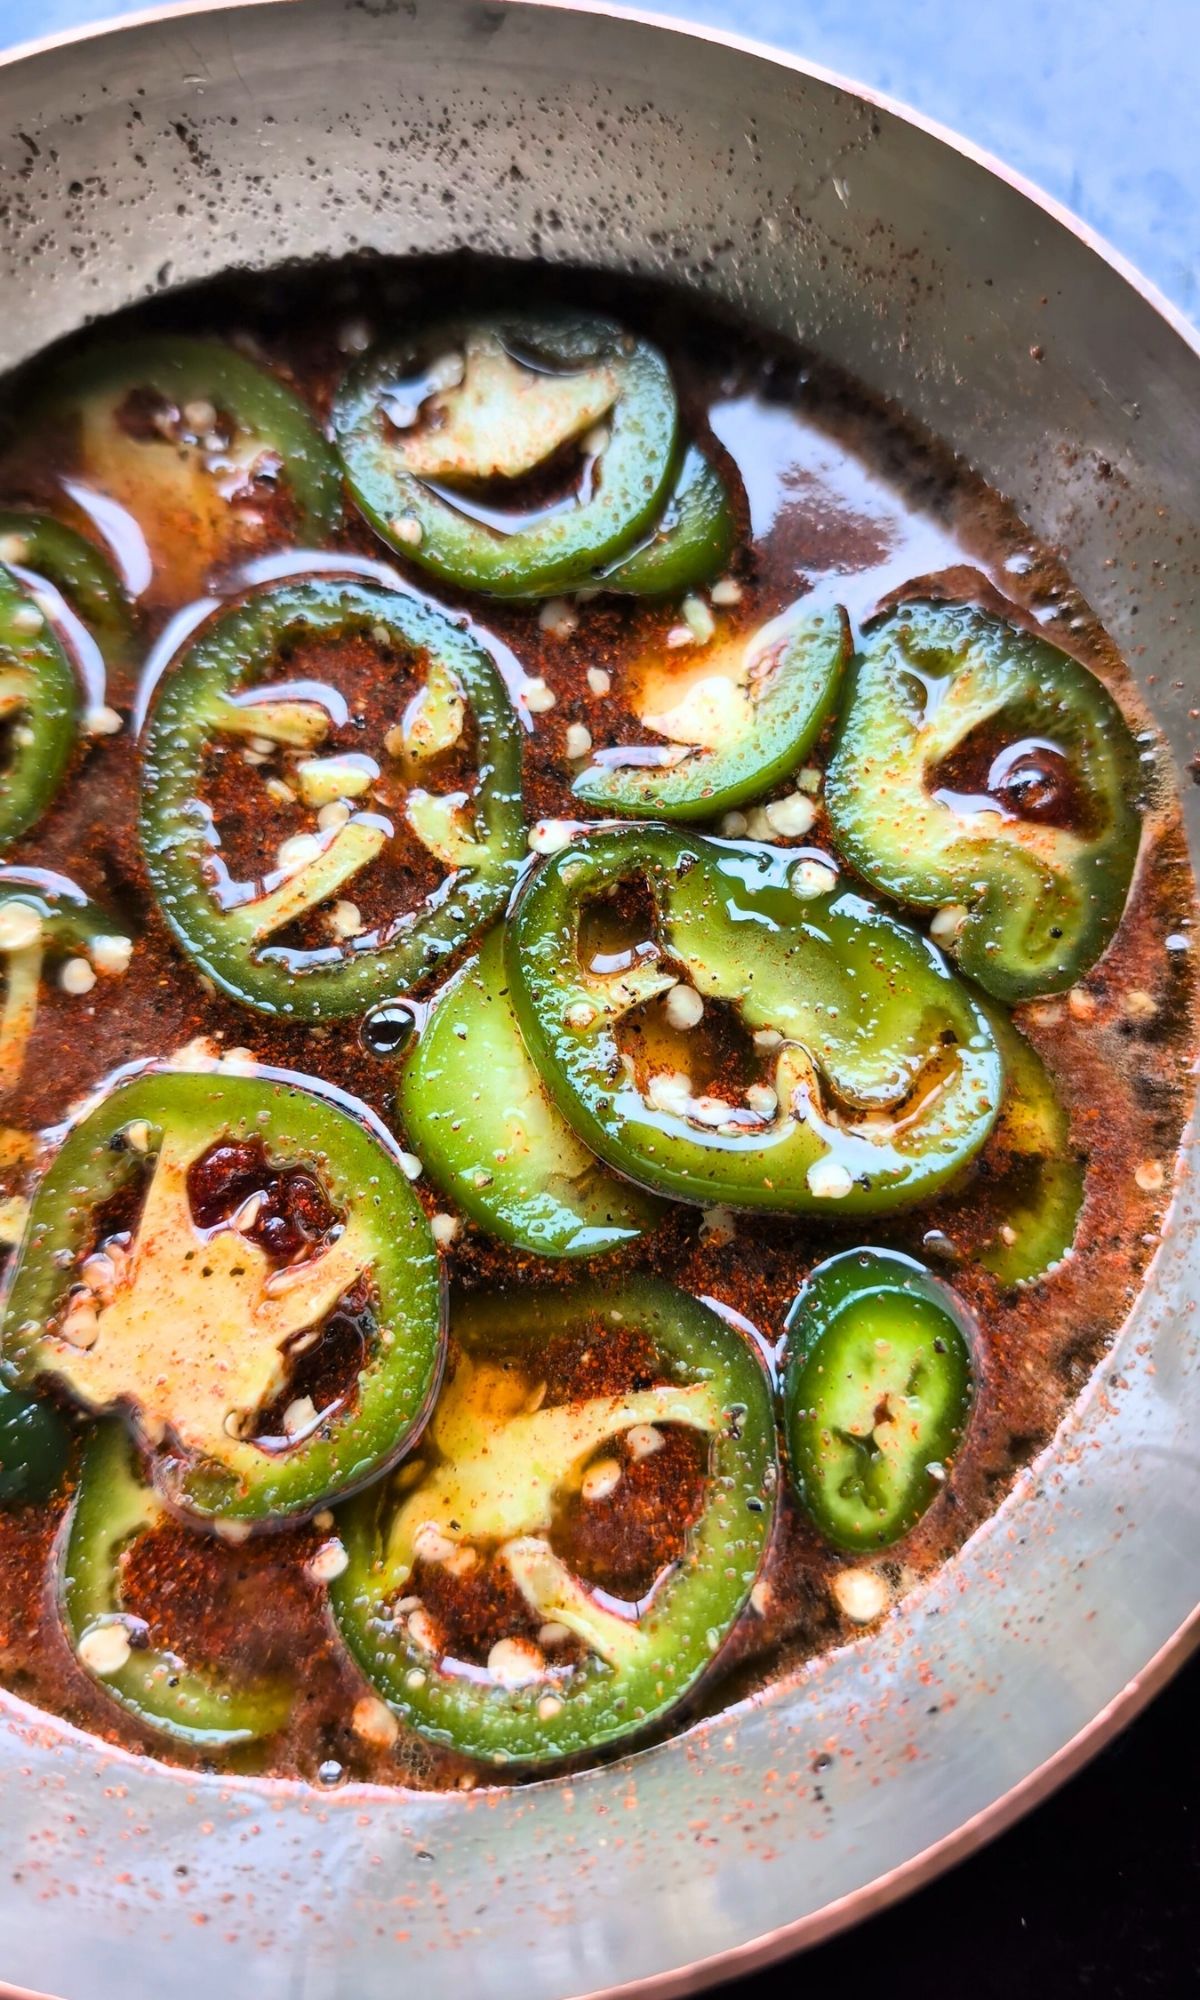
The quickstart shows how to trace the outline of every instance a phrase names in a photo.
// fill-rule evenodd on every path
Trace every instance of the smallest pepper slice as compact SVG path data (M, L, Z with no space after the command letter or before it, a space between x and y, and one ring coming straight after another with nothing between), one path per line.
M62 645L33 596L5 565L0 564L0 723L7 725L9 740L5 765L0 775L0 851L6 849L40 817L57 791L73 751L79 723L79 692L72 666Z
M915 1525L937 1497L966 1426L973 1401L973 1370L965 1315L950 1292L908 1256L866 1248L840 1254L815 1269L791 1309L787 1323L788 1353L784 1385L785 1420L793 1486L819 1531L837 1548L855 1551L892 1546Z
M169 1519L141 1471L129 1437L117 1419L99 1425L88 1444L59 1557L59 1603L64 1626L76 1658L104 1692L147 1727L180 1742L203 1748L229 1748L278 1731L286 1724L291 1710L292 1692L283 1682L270 1681L239 1687L208 1670L191 1667L172 1651L148 1644L145 1622L127 1609L122 1590L122 1556L132 1543Z

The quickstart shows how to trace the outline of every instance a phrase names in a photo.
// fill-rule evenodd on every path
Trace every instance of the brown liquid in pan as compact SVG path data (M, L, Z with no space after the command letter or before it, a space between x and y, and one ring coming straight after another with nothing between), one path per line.
M1120 659L1059 566L999 500L871 400L814 360L707 317L696 304L613 282L447 263L370 266L210 287L108 324L106 338L147 327L249 339L323 417L357 333L497 299L578 298L652 335L668 354L687 427L736 463L750 511L733 569L744 590L733 619L751 631L801 593L845 605L854 623L918 576L1029 622L1100 674L1145 728ZM1128 1312L1158 1238L1187 1100L1195 1027L1188 937L1194 893L1177 811L1155 738L1144 737L1152 792L1138 873L1121 930L1103 961L1071 995L1023 1007L1015 1018L1053 1070L1087 1169L1087 1196L1072 1259L1028 1292L1006 1292L970 1259L984 1196L1005 1163L986 1149L965 1192L905 1216L872 1223L737 1218L732 1241L700 1233L696 1212L679 1207L647 1244L595 1263L597 1277L647 1267L716 1304L775 1348L796 1289L815 1262L863 1240L912 1252L949 1276L978 1321L979 1406L949 1485L911 1536L876 1564L896 1596L943 1561L998 1504L1017 1469L1044 1445ZM367 1052L353 1022L310 1031L276 1025L206 991L156 915L136 840L135 676L107 691L127 727L84 753L46 816L7 858L64 872L128 923L142 943L127 977L73 998L46 981L23 1080L3 1109L5 1124L29 1132L59 1123L72 1104L123 1062L169 1054L201 1034L273 1064L328 1078L389 1116L395 1062ZM373 1748L352 1722L365 1688L328 1628L321 1595L302 1567L321 1537L310 1528L263 1536L235 1548L173 1526L143 1540L127 1571L127 1592L152 1634L192 1659L258 1671L305 1663L288 1735L228 1757L227 1768L427 1786L471 1784L472 1767L402 1728L398 1744ZM496 640L508 675L543 675L558 698L526 740L526 817L576 817L563 738L570 721L586 723L598 747L641 731L624 704L634 661L679 610L604 598L582 607L576 632L554 637L531 609L474 599L466 608ZM110 1741L186 1764L205 1760L141 1729L101 1694L71 1658L47 1590L47 1568L62 1506L0 1512L0 1683ZM765 1575L699 1705L712 1710L848 1635L829 1582L840 1563L786 1498ZM212 788L231 870L250 875L290 828L265 810L235 747L213 756ZM187 570L159 571L139 599L140 657L197 595L237 594L238 566L209 574L186 519L161 525ZM669 1560L697 1475L680 1440L624 1484L642 1546ZM585 1265L544 1263L466 1230L452 1250L453 1277L467 1288L567 1284L591 1274ZM1020 787L1023 811L1071 815L1035 750L998 776L984 757L942 776L956 794ZM277 503L258 495L242 517L251 575L306 572L289 535ZM394 667L365 645L327 665L360 714L399 713ZM38 454L0 454L0 503L64 508L52 438ZM483 1584L426 1578L447 1595L438 1612L481 1642L514 1628L514 1606L489 1602ZM599 1378L594 1348L557 1356L556 1395L625 1386L638 1360L613 1348ZM377 893L392 910L431 888L439 870L415 840L396 843ZM629 1583L629 1540L616 1520L588 1552L589 1574ZM406 573L351 512L338 548ZM0 1171L0 1195L22 1191L21 1168ZM612 691L593 693L586 669L608 669ZM426 1181L417 1182L429 1210L442 1206ZM828 845L822 818L805 844ZM737 1052L713 1048L714 1070Z

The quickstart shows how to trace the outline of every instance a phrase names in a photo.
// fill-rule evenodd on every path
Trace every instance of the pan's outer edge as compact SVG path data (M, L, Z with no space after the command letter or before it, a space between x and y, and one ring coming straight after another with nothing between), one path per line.
M1199 1605L1146 1664L1080 1731L1025 1777L940 1840L863 1887L806 1916L724 1951L667 1971L610 1986L580 1989L569 2000L609 2000L641 1993L665 2000L760 1970L884 1910L983 1846L1052 1794L1125 1728L1169 1681L1200 1645ZM827 66L805 60L754 38L641 8L603 5L597 0L499 0L505 8L554 11L645 26L756 58L779 70L818 81L880 109L984 170L1035 206L1117 274L1172 331L1192 354L1200 360L1200 330L1128 259L1103 236L1029 178L946 125ZM33 57L133 30L226 11L232 0L177 0L23 41L0 52L0 68L6 69ZM43 1990L0 1983L0 2000L58 2000ZM292 0L235 0L240 7L288 6Z

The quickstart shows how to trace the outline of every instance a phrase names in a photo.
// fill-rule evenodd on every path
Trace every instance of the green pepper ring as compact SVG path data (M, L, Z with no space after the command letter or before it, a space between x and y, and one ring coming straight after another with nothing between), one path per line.
M3 1378L22 1388L50 1375L86 1403L87 1356L50 1332L51 1322L66 1301L95 1207L123 1185L144 1155L121 1138L131 1127L146 1126L151 1156L166 1134L181 1136L195 1158L231 1132L261 1138L279 1159L311 1163L346 1219L346 1232L358 1227L377 1302L375 1350L360 1374L356 1396L299 1443L274 1451L233 1435L202 1458L170 1450L160 1439L151 1445L154 1486L166 1504L190 1519L255 1523L303 1515L374 1478L406 1449L425 1421L439 1379L444 1345L444 1303L440 1261L426 1220L381 1123L354 1100L282 1070L196 1072L136 1065L72 1126L35 1192L0 1331Z
M942 1492L949 1460L966 1429L975 1393L968 1322L952 1293L910 1257L888 1250L865 1249L842 1252L813 1269L785 1321L789 1349L784 1376L784 1415L792 1485L817 1528L832 1545L848 1552L889 1547L906 1535ZM900 1417L888 1407L893 1394L905 1399ZM895 1435L881 1446L878 1432L891 1424ZM838 1425L839 1413L860 1422Z
M82 954L96 971L124 972L134 944L122 927L68 878L50 870L0 864L0 951L5 961L4 996L0 1012L0 1095L13 1086L23 1068L28 1040L35 1022L46 953L58 956ZM21 929L14 936L13 919L18 908L30 913Z
M471 322L471 330L495 335L502 346L516 335L525 347L567 367L601 356L611 361L621 380L598 494L580 506L556 510L544 519L504 534L472 519L422 479L407 472L380 432L380 399L389 376L403 375L417 347L434 352L460 344L467 327L459 320L425 329L415 338L371 352L349 372L334 397L333 424L349 487L363 514L383 540L448 583L505 597L545 597L579 585L582 573L620 556L655 520L669 494L675 459L677 403L666 362L648 342L628 342L612 321L587 315L512 314ZM413 523L410 540L397 534L393 522Z
M0 776L0 852L37 821L54 796L65 773L76 741L80 708L79 688L68 655L32 596L5 566L0 565L0 701L4 712L18 717L6 769Z
M70 1456L70 1431L61 1413L46 1399L8 1387L0 1380L0 1508L48 1500L61 1483Z
M1025 1286L1038 1282L1071 1254L1085 1193L1085 1165L1071 1147L1070 1121L1042 1058L1000 1007L992 1003L986 1010L1005 1063L1007 1083L994 1135L1001 1150L1027 1166L1031 1179L1026 1191L1004 1207L999 1221L1013 1233L1010 1241L999 1226L995 1236L977 1252L979 1262L1005 1286Z
M522 748L518 724L500 674L485 649L449 616L421 599L351 579L322 578L266 586L217 616L191 640L158 690L146 732L141 813L142 846L163 915L185 951L230 997L265 1012L312 1020L354 1014L413 985L501 910L526 854L521 807ZM205 809L198 802L201 762L208 735L219 723L218 704L257 678L286 642L378 626L402 652L423 651L445 664L462 684L478 729L481 782L478 803L485 834L478 863L456 870L417 910L392 920L383 930L324 951L294 953L254 942L252 901L225 911L216 906L205 875L211 837Z
M640 596L657 596L693 588L712 579L727 566L736 541L736 517L725 480L699 447L694 444L687 447L670 495L653 532L641 546L609 566L580 576L574 586Z
M402 1719L433 1740L490 1763L540 1764L586 1753L650 1726L688 1694L709 1667L748 1598L772 1531L777 1469L771 1395L762 1366L747 1342L710 1308L673 1286L639 1276L619 1288L523 1293L520 1302L521 1351L531 1351L556 1332L608 1311L649 1333L680 1383L712 1381L731 1420L713 1445L711 1495L686 1561L656 1591L641 1623L657 1642L644 1670L657 1676L650 1686L625 1687L622 1675L593 1656L566 1678L511 1691L430 1668L429 1656L396 1635L371 1578L379 1560L386 1488L378 1485L339 1514L339 1530L350 1561L329 1592L338 1629L365 1676ZM456 1338L487 1344L512 1317L512 1302L482 1300L455 1323ZM539 1714L539 1704L551 1690L561 1706Z
M229 1748L273 1733L285 1726L292 1706L291 1690L282 1682L270 1680L239 1688L205 1669L191 1668L171 1651L145 1645L144 1626L125 1612L121 1594L120 1559L125 1546L164 1518L161 1506L138 1472L133 1445L120 1421L111 1418L97 1427L86 1447L73 1500L58 1543L57 1566L60 1615L74 1653L99 1687L143 1725L181 1742L205 1749ZM109 1626L143 1642L129 1649L123 1662L101 1672L88 1665L81 1647Z
M502 930L496 926L442 990L403 1064L395 1102L406 1136L432 1180L481 1227L519 1249L547 1257L596 1256L632 1243L658 1223L662 1212L643 1192L616 1178L588 1154L559 1113L525 1050L504 975Z
M22 553L6 555L5 559L42 577L59 592L90 633L109 672L129 665L133 644L133 623L126 595L110 563L91 541L51 516L31 511L0 509L0 542L10 548L23 543Z
M1076 660L1044 640L967 606L905 604L872 626L853 668L824 793L839 848L868 883L905 904L923 908L962 906L961 922L951 950L966 975L1007 1005L1069 987L1101 956L1120 922L1138 853L1140 825L1136 802L1143 785L1136 750L1122 711L1102 683ZM998 716L1007 722L1006 737L1043 739L1082 759L1091 808L1100 810L1100 825L1081 833L982 813L972 805L965 817L931 789L937 762ZM938 701L920 711L918 690L931 682L939 687Z
M232 416L238 425L277 451L285 463L287 484L296 510L298 535L320 543L339 524L343 503L341 472L335 452L321 434L304 402L281 379L233 349L216 341L164 335L91 349L63 363L44 380L30 423L53 416L98 396L116 396L147 387L178 407L203 400Z
M786 636L772 680L756 704L749 744L733 739L724 748L695 750L675 764L661 767L606 761L611 754L603 751L574 781L573 793L591 806L624 815L686 821L707 818L759 798L795 769L818 735L832 707L851 644L845 613L839 609L801 621Z
M1003 1084L1003 1063L983 1007L929 942L864 897L843 889L804 899L789 884L795 857L784 850L722 842L652 825L588 830L525 877L506 928L507 971L517 1014L530 1053L583 1142L611 1167L650 1191L695 1203L790 1213L876 1214L925 1200L951 1181L978 1152L995 1122ZM948 1031L958 1050L956 1073L931 1096L931 1109L892 1134L827 1117L811 1097L812 1056L801 1062L794 1084L807 1101L801 1114L758 1118L736 1106L738 1131L727 1131L668 1104L651 1105L624 1072L599 980L587 981L579 967L578 922L581 902L641 874L658 909L669 957L681 962L703 998L734 1005L752 1033L789 1027L780 1056L817 1049L840 1094L887 1114L918 1079L886 1033L889 1017L901 1011L905 1037L936 1062ZM639 1000L672 984L650 960L645 974L657 982ZM939 1011L947 1026L931 1039L927 1016Z

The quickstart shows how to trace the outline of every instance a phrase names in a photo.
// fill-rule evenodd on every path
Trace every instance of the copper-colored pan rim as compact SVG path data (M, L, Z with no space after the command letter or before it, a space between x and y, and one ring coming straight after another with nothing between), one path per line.
M569 2000L612 2000L645 1994L660 2000L701 1991L717 1982L760 1970L800 1949L830 1939L850 1925L877 1914L975 1852L1047 1798L1128 1725L1175 1674L1200 1643L1200 1605L1144 1666L1084 1727L1030 1773L944 1837L867 1884L813 1912L737 1946L674 1969L607 1987L582 1989ZM1012 188L1111 267L1200 360L1200 331L1142 272L1100 234L1027 177L939 121L824 65L809 62L753 38L635 7L605 5L603 0L500 0L512 10L537 8L631 22L755 57L780 70L818 81L866 102L926 134ZM173 0L173 4L148 7L22 42L0 52L0 68L34 56L125 31L240 7L288 6L293 0ZM0 2000L57 2000L45 1991L0 1982Z

